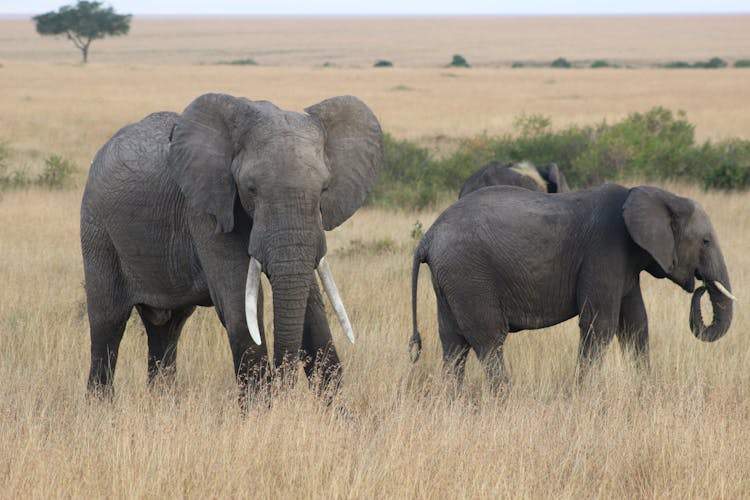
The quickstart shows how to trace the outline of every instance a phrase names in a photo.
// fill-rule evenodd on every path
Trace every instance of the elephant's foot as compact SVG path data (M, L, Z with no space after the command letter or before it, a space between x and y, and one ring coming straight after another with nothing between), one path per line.
M250 364L242 369L241 373L237 377L239 392L238 403L243 413L246 413L251 406L270 406L272 383L272 372L270 368L266 357L264 357L256 363Z
M174 391L176 387L176 365L174 364L165 365L160 362L157 362L152 365L149 365L148 376L148 387L151 392L163 392Z
M100 402L112 402L114 399L114 387L111 383L107 384L99 384L90 380L88 383L85 395L86 401L91 403Z
M319 349L314 357L308 355L303 360L305 373L308 379L310 388L316 393L318 397L328 405L330 405L340 388L342 380L342 367L335 349L331 343L327 348L323 348Z

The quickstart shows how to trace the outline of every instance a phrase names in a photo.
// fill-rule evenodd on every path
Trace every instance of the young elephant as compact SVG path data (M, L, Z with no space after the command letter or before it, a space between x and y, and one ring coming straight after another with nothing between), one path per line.
M555 163L548 164L546 168L540 169L528 162L510 163L493 162L478 170L466 180L459 193L459 198L484 187L498 185L520 186L529 190L552 193L560 193L569 191L566 179Z
M717 237L707 214L698 203L654 187L627 188L610 184L599 187L555 196L507 186L488 187L462 198L443 212L422 239L414 254L412 279L413 333L411 344L413 362L418 358L422 340L417 328L417 288L420 263L428 263L437 300L439 330L446 372L455 374L460 385L469 348L474 349L495 389L508 379L503 362L503 344L508 332L548 327L578 315L581 335L578 355L579 381L592 363L600 359L606 346L616 334L622 347L632 351L641 367L648 369L648 333L647 316L640 289L639 273L644 270L658 278L668 278L693 295L689 323L695 337L711 343L725 334L731 324L733 308L730 281ZM713 323L706 327L701 316L700 297L708 290L714 313ZM695 278L706 284L695 290Z

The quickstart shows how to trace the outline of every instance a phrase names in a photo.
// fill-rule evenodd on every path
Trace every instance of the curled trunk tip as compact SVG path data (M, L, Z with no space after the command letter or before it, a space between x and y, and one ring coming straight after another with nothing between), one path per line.
M691 330L696 337L702 341L711 342L715 341L722 337L728 331L732 318L732 298L730 298L731 293L722 286L723 290L714 284L719 282L717 282L710 282L696 289L691 300L690 319L690 326ZM713 320L711 324L707 326L704 321L702 315L700 301L703 295L708 290L711 301L713 312Z

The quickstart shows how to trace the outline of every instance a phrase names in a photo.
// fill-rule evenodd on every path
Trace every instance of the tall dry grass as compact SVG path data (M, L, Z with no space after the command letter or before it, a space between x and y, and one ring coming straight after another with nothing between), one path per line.
M93 64L83 67L31 61L29 53L0 66L0 137L11 146L10 168L38 169L45 155L60 153L81 167L76 189L5 191L0 205L0 497L166 496L215 497L416 497L578 496L745 497L750 493L750 403L748 290L750 286L750 194L707 193L679 183L665 187L704 203L718 231L738 301L733 325L726 337L709 346L694 339L688 329L689 296L667 281L644 277L644 295L650 319L652 376L641 378L613 344L596 382L580 391L573 381L578 332L575 319L547 330L512 334L506 346L513 387L505 401L488 396L479 364L471 357L463 395L449 399L442 381L434 301L426 267L422 271L419 294L420 324L426 346L418 364L409 363L411 232L418 220L427 228L440 211L409 213L364 209L328 236L330 259L359 340L350 346L332 319L335 338L345 369L344 385L334 407L324 407L302 383L244 417L239 414L227 337L211 309L201 309L187 322L179 348L177 386L173 392L146 388L146 340L142 326L134 319L127 326L115 379L116 397L111 405L84 400L88 364L88 335L78 234L78 211L85 168L98 147L120 127L158 109L180 110L201 91L221 91L267 99L295 110L332 95L348 93L362 97L396 136L448 142L459 136L507 131L518 112L542 112L562 123L589 123L658 105L686 109L702 137L747 136L747 89L740 71L707 72L502 70L489 68L447 72L443 69L251 68Z
M687 328L689 296L667 281L644 278L644 294L650 318L653 372L643 380L613 344L596 383L579 391L572 382L578 333L574 320L546 330L511 335L506 350L513 386L506 401L495 399L483 389L483 374L475 359L470 360L464 394L454 401L447 397L440 375L440 354L432 290L424 267L420 287L420 323L425 342L424 356L415 366L408 361L411 231L416 220L428 226L437 213L395 213L366 209L329 235L329 256L358 336L357 345L349 346L331 317L345 369L345 383L334 409L321 405L303 383L275 399L271 407L256 406L243 419L237 408L228 341L212 309L201 309L187 323L180 346L176 390L150 392L146 386L146 342L143 327L133 318L125 334L115 381L117 394L113 404L86 403L84 396L88 359L88 339L77 231L78 192L27 191L6 193L0 205L0 360L0 496L291 496L295 497L530 496L746 496L750 490L750 436L750 391L747 300L749 227L748 194L718 195L678 185L669 187L701 201L714 219L739 300L733 325L726 337L711 346L695 340Z

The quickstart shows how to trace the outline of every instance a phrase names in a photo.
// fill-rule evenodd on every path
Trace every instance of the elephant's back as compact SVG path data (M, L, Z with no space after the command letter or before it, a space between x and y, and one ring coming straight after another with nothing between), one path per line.
M179 115L171 112L160 112L149 115L139 122L123 127L99 150L92 162L83 196L82 211L92 216L123 208L130 202L147 203L152 198L164 197L164 185L168 180L168 173L165 169L171 131Z
M122 179L128 174L136 171L151 170L162 164L169 150L170 135L179 115L172 112L157 112L149 115L139 122L125 126L118 131L100 149L92 162L89 178L113 177L113 181Z
M512 186L494 186L483 188L460 199L440 215L428 232L430 260L450 267L469 260L475 260L474 265L489 268L500 266L538 268L540 260L561 259L567 240L577 238L577 234L585 230L577 213L580 209L574 199L559 195L551 195Z
M535 179L528 175L524 175L513 168L515 164L511 163L506 163L494 162L477 171L466 180L459 193L460 198L465 196L480 189L491 186L516 186L535 191L545 191Z
M477 228L490 225L498 229L507 225L511 225L529 217L540 216L564 212L566 204L563 200L558 200L543 193L512 185L496 185L484 187L466 195L445 210L437 219L433 227L445 226L442 231L450 228L461 233L476 232Z

